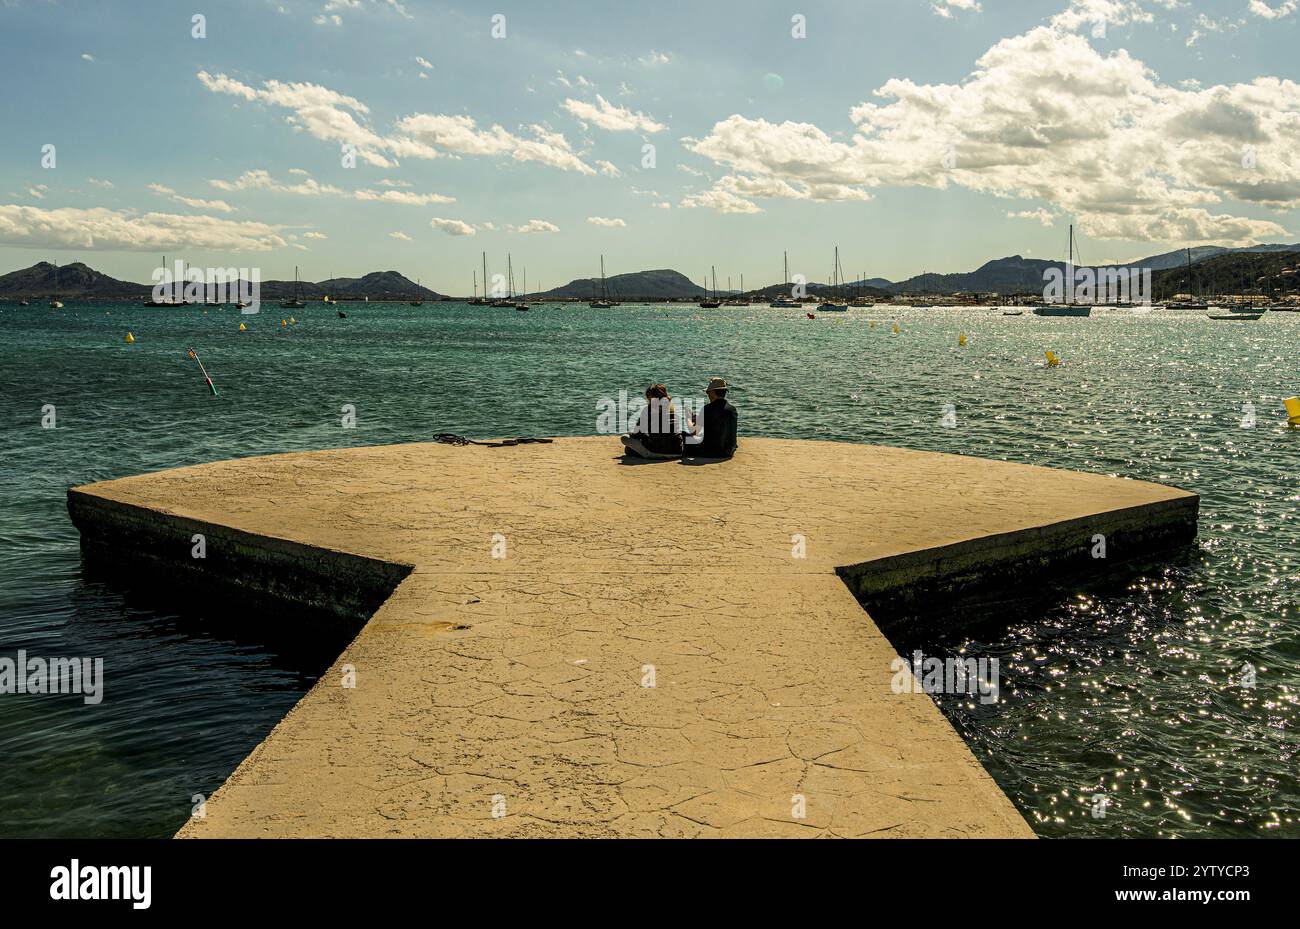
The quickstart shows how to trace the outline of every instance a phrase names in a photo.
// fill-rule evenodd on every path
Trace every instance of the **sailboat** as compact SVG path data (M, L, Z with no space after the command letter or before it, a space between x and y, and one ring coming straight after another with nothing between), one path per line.
M819 311L826 312L847 312L848 308L840 296L840 282L841 272L837 246L836 245L832 279L832 295L818 306Z
M174 290L173 296L157 300L151 297L143 302L141 306L155 308L180 306L181 302L177 297ZM162 258L162 268L165 270L167 266L165 254ZM178 281L175 286L177 290L183 288L183 282Z
M523 288L522 299L515 306L516 311L528 311L529 307L527 300L526 275L526 267L523 271Z
M742 296L736 296L725 301L725 305L730 306L750 306L750 301ZM740 280L740 293L743 295L745 291L743 279L743 273ZM730 283L730 278L728 278L728 287L729 293L731 288Z
M302 300L302 292L298 266L295 266L295 278L293 296L291 300L280 302L280 308L303 308L305 305Z
M614 307L616 304L610 300L606 278L602 253L600 260L601 275L600 280L601 284L600 295L597 299L593 299L589 304L590 308L605 309Z
M1173 301L1166 304L1166 308L1171 309L1204 311L1209 309L1208 304L1202 298L1184 301ZM1192 267L1192 261L1189 247L1186 251L1188 276L1188 291L1190 295L1194 278Z
M407 303L412 306L421 306L423 302L421 291L421 285L419 279L417 279L417 286L415 298Z
M53 309L60 309L64 307L63 303L57 300L56 296L52 294L48 306ZM57 277L58 267L57 263L54 263L54 276L53 289L57 292Z
M801 305L799 301L793 299L792 297L784 295L770 302L769 306L773 308L796 308ZM788 252L783 252L784 279L787 294L789 290Z
M712 295L702 300L697 304L701 308L717 308L721 306L721 302L717 297L716 274L716 269L711 267L713 278ZM706 290L708 290L708 279L706 276Z
M488 305L490 301L487 296L488 290L486 266L486 253L482 252L483 272L482 278L483 282L483 295L478 297L477 282L477 277L475 280L475 297L470 301L470 305Z
M1035 315L1042 317L1090 317L1092 307L1088 304L1078 304L1071 302L1047 303L1041 306L1034 307L1032 311ZM1071 275L1074 272L1074 246L1073 223L1069 228L1069 259L1066 267ZM1074 285L1074 281L1070 280L1066 282L1067 290L1067 297L1072 297Z

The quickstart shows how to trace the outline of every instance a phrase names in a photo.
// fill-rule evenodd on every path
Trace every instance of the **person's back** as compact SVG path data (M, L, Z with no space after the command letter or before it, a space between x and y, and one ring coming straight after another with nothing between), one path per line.
M683 450L683 438L679 429L677 414L666 387L662 384L655 384L646 389L646 405L639 414L636 431L619 437L628 454L640 458L669 458L682 456Z
M710 402L703 407L695 432L700 433L699 426L703 427L699 442L686 441L685 455L706 458L731 458L737 449L738 411L726 398L728 386L723 378L711 378L706 392Z

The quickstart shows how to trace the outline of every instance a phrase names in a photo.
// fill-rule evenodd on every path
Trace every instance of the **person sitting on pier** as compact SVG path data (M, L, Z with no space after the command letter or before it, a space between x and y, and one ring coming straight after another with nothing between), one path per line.
M704 406L700 416L693 419L685 443L685 456L692 458L728 459L733 456L737 448L738 413L735 407L726 400L729 386L726 380L720 377L710 377L706 391L709 403Z
M652 384L645 392L646 406L642 409L635 432L620 437L628 455L650 459L667 459L680 457L683 452L683 437L678 427L678 419L666 387L662 384Z

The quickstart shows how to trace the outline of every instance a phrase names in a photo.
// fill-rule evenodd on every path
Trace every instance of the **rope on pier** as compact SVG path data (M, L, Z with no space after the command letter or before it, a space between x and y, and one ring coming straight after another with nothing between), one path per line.
M525 437L504 439L499 442L486 442L474 440L455 434L444 433L433 436L434 442L456 446L475 445L490 447L503 447L527 444L551 444L554 440L547 438Z

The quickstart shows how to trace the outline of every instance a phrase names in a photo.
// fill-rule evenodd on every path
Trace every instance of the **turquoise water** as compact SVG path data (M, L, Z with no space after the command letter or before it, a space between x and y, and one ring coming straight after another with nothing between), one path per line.
M529 313L451 305L344 304L347 320L325 305L246 317L231 309L151 310L125 304L70 303L65 310L0 305L0 455L0 655L104 656L105 700L92 708L74 696L0 695L0 835L167 835L189 816L192 795L210 793L337 654L339 643L322 641L311 653L239 631L244 616L86 577L63 498L68 486L177 465L280 451L417 440L445 431L476 437L594 433L598 400L663 380L675 395L692 395L714 373L737 382L742 434L884 443L1131 476L1174 484L1202 494L1200 540L1169 563L1085 591L1043 592L1041 601L935 645L1001 659L1002 700L992 707L944 697L941 705L1003 788L1043 836L1300 835L1297 573L1300 431L1286 428L1281 399L1300 392L1300 314L1274 314L1257 323L1218 323L1197 314L1100 312L1089 320L1003 317L997 309L862 309L809 321L797 309L537 306ZM214 399L184 352L196 348L221 392ZM1255 689L1235 686L1246 661L1257 669ZM945 403L956 406L957 428L940 427ZM1098 791L1109 797L1105 818L1090 815ZM356 407L356 429L340 427L345 403ZM57 429L40 428L46 404L55 406ZM1041 363L1047 348L1064 358L1055 370ZM1257 424L1242 428L1248 402Z

